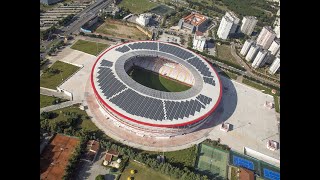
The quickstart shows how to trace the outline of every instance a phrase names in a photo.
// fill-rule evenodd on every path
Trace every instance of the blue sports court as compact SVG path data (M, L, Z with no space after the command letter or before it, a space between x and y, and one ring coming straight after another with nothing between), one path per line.
M280 173L278 172L273 171L265 168L263 168L264 177L267 179L274 180L280 180Z
M234 155L233 158L233 164L236 166L244 167L251 170L254 170L254 166L253 162L248 160Z

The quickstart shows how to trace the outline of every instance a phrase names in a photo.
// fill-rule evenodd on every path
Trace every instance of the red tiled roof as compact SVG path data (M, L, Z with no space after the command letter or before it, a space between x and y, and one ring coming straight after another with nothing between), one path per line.
M106 154L105 159L106 161L111 162L112 158L112 155L108 154Z
M185 22L191 24L195 26L197 26L204 22L207 18L204 16L200 14L196 13L192 13L187 16L183 18Z
M241 168L240 167L240 171L239 180L254 180L254 173L251 171L247 169Z
M106 154L109 154L114 156L118 156L119 154L117 151L113 150L107 150Z
M89 140L87 144L87 146L90 152L91 151L97 152L99 149L100 145L98 141L93 140Z
M203 33L199 31L197 31L195 32L196 36L203 36Z

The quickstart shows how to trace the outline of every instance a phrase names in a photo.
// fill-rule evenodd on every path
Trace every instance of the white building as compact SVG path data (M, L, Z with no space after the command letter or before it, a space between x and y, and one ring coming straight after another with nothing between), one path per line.
M254 59L258 52L261 47L261 46L255 44L251 46L245 58L248 62L252 61Z
M279 38L280 38L280 18L277 17L274 23L274 32L276 33L276 37Z
M281 40L277 39L275 40L274 40L268 50L270 51L272 55L276 55L280 49L280 41Z
M241 55L246 56L246 55L248 52L250 48L254 43L254 41L250 39L249 39L247 40L246 40L240 52Z
M277 57L272 64L269 69L269 73L271 74L275 74L278 70L280 67L280 57Z
M151 14L140 14L138 18L136 20L137 23L143 26L146 26L149 22L149 21L152 16Z
M257 18L253 16L245 16L242 21L242 24L240 29L242 33L243 33L250 36L252 33L255 27L257 22L258 22Z
M232 29L231 27L230 34L235 33L236 33L240 20L234 12L230 11L226 12L225 16L229 17L233 22Z
M204 37L202 32L198 31L196 31L193 39L193 49L195 49L199 51L203 52L203 51L206 46L206 38Z
M234 12L229 11L223 16L218 29L217 34L219 38L223 39L227 39L230 33L231 34L236 32L240 19L233 13Z
M265 49L268 49L275 38L276 36L275 32L274 32L270 26L265 26L261 31L258 37L256 42L257 44L262 46L264 50Z
M262 67L265 63L265 58L268 52L268 50L260 49L254 60L252 64L252 67L255 68Z

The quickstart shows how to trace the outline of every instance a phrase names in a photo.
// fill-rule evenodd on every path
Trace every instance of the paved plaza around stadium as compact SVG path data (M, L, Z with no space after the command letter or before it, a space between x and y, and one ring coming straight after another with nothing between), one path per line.
M186 135L168 138L160 138L142 137L128 132L123 129L116 126L108 119L105 116L100 110L92 89L89 78L91 70L96 57L86 54L86 57L80 56L81 52L69 49L69 55L66 55L62 60L71 62L75 64L83 65L84 67L60 86L66 90L72 92L75 99L84 100L84 102L89 108L87 111L88 115L91 116L94 123L109 136L125 144L141 149L155 151L173 151L183 149L199 143L208 138L215 140L220 139L222 144L226 144L236 151L243 152L243 148L247 147L254 150L276 159L280 159L280 151L271 151L266 148L266 142L269 140L274 140L279 142L279 138L277 122L275 110L264 107L264 104L267 100L273 102L273 97L247 86L221 76L220 77L223 88L223 93L221 102L214 114L210 118L215 119L209 123L204 124L199 130ZM223 122L229 122L232 126L232 130L226 133L220 130L219 126ZM83 58L76 60L76 55Z

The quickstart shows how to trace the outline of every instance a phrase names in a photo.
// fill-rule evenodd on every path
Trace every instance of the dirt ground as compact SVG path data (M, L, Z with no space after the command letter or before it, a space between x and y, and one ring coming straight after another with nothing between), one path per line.
M148 38L145 34L135 27L129 26L122 22L109 19L107 19L105 23L101 24L96 30L95 32L100 34L103 35L103 34L106 35L115 37L132 39L137 40L144 40Z

